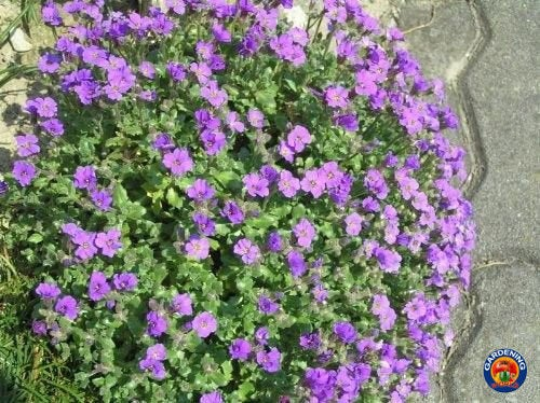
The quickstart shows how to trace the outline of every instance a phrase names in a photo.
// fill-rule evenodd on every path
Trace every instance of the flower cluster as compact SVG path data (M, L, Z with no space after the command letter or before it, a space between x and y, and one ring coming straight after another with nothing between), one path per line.
M52 49L41 56L38 66L51 93L28 101L25 109L35 128L16 137L18 159L7 182L0 181L0 201L13 225L7 240L46 281L35 289L41 300L35 310L34 333L50 337L60 350L73 354L80 380L93 373L93 382L84 386L107 401L172 401L182 399L207 403L230 401L330 401L387 400L397 403L429 392L429 375L438 371L445 349L452 343L449 315L470 283L471 255L475 239L472 207L458 187L466 178L464 151L450 143L442 131L458 127L456 115L446 106L442 82L425 78L417 61L402 44L404 35L396 28L385 29L355 0L324 0L322 13L312 12L308 26L291 26L283 16L294 7L293 0L268 1L166 0L163 10L152 6L147 13L113 11L103 0L78 0L59 5L50 0L42 6L43 21L63 32ZM64 28L66 13L74 23Z
M122 243L120 239L121 235L120 230L113 228L105 232L94 233L86 231L72 223L62 225L62 232L69 236L71 242L75 248L74 255L83 262L91 259L99 253L104 256L111 258L115 256L118 250L122 248Z
M43 282L36 287L35 292L40 298L44 305L52 314L45 320L34 320L32 323L32 329L35 334L42 335L50 334L51 338L51 342L55 344L64 339L65 337L57 320L58 317L62 317L72 321L77 319L80 313L80 307L78 302L72 295L64 295L61 290L56 284L49 282Z
M90 166L78 166L73 179L73 186L77 189L83 189L88 191L92 202L97 209L103 211L109 211L112 205L113 199L110 191L106 189L99 189L97 185L97 175L94 167Z

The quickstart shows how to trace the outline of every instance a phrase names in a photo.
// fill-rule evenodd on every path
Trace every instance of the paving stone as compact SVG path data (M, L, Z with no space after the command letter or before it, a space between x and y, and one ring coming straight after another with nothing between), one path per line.
M480 2L483 7L492 32L492 38L484 53L470 72L467 82L471 94L488 163L487 175L474 200L479 238L477 256L495 259L504 259L510 254L525 259L540 259L540 137L538 132L540 125L540 84L538 67L540 63L540 2L536 0L498 0L484 0Z
M458 351L455 359L450 362L446 371L446 401L451 402L489 403L503 402L535 403L540 401L540 321L537 316L540 309L540 268L526 263L517 263L510 266L505 265L493 266L477 270L473 279L472 295L475 299L474 308L473 327L468 338L460 340L462 351ZM500 348L512 348L522 354L528 365L527 379L519 389L510 393L502 393L494 391L487 386L483 376L483 363L490 352Z

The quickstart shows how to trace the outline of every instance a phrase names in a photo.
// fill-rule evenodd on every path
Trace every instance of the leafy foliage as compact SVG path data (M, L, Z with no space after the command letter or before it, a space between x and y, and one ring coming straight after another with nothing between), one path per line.
M49 340L62 359L76 362L76 383L106 401L263 401L401 401L429 391L429 374L437 370L444 348L451 343L449 313L468 284L474 236L471 207L454 185L465 177L464 150L451 146L440 132L458 126L454 114L445 106L441 82L425 80L415 59L399 45L403 37L396 28L384 32L356 1L324 2L324 12L309 16L309 30L293 27L279 16L293 2L167 2L167 13L151 8L148 15L109 13L103 2L70 2L64 7L79 23L38 62L51 94L29 100L26 108L35 129L17 137L19 159L1 188L4 220L10 231L0 236L10 254L44 280L34 290L40 301L34 306L32 332ZM58 27L63 21L56 4L48 1L41 12L46 23ZM319 32L324 23L330 28L328 36Z

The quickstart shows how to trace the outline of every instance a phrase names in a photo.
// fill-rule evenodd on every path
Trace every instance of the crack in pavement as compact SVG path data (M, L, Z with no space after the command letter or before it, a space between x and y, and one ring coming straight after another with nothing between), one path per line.
M477 288L481 284L476 284L470 292L464 295L465 301L466 311L464 323L456 334L455 340L460 339L459 343L454 344L445 357L443 367L443 375L439 377L438 383L441 388L441 403L450 403L459 402L460 400L456 393L456 388L451 386L452 380L447 376L455 370L459 362L467 353L483 327L485 315L482 308L483 303L478 296L479 290ZM540 271L540 266L537 261L524 260L517 257L511 257L508 262L497 262L492 265L488 264L477 268L477 273L479 269L483 271L494 265L508 265L519 264L531 267Z
M458 69L450 79L449 83L450 87L456 91L458 99L458 113L462 123L463 141L468 152L471 162L471 167L470 172L461 188L468 199L472 199L482 184L487 174L488 163L476 116L472 102L472 98L466 80L468 74L471 69L477 62L491 40L492 34L489 23L482 7L476 0L467 0L472 16L476 32L475 37L470 47L462 60L460 60Z

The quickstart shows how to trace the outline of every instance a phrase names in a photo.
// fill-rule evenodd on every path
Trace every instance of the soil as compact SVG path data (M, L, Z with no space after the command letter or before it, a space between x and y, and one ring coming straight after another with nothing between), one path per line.
M27 93L38 93L42 91L39 85L39 80L32 80L22 77L10 81L0 88L0 174L10 168L14 145L14 136L18 133L25 130L26 117L22 110L27 98ZM36 64L40 54L54 43L53 33L46 27L33 21L30 28L30 32L25 32L28 40L34 48L30 51L25 53L17 53L8 40L0 46L0 72L9 66L32 65ZM20 8L19 2L0 0L0 31L4 30L13 19L18 15Z

